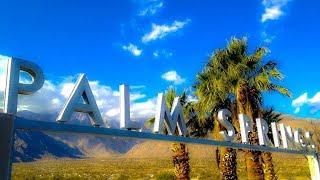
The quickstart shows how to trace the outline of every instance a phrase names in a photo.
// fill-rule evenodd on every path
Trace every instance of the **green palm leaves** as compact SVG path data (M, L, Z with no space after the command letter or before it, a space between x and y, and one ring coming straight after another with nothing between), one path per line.
M274 61L266 61L263 59L267 57L268 49L263 47L259 47L250 54L249 52L247 39L245 38L239 39L233 37L225 48L216 50L209 58L209 61L204 68L202 72L197 75L197 81L195 85L195 92L199 100L197 104L197 108L201 119L205 121L208 116L211 116L223 107L228 108L233 111L233 122L235 123L237 118L236 113L246 113L252 120L262 114L263 98L262 94L266 92L277 92L283 95L290 97L291 95L290 91L279 83L284 77L282 73L277 69L277 63ZM259 162L261 158L259 152L246 152L246 160L248 168L248 178L264 177L261 164ZM256 144L256 134L254 131L253 134L251 144ZM263 115L267 116L268 112L264 112ZM272 113L269 112L269 119ZM236 128L236 130L238 125L234 124Z

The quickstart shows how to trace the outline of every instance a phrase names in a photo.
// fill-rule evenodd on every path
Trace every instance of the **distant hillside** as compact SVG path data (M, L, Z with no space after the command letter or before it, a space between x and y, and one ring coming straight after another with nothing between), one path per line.
M138 144L136 144L132 149L125 154L125 157L132 158L166 158L172 156L172 153L170 149L171 145L171 143L164 142L158 141L148 141ZM282 119L284 119L280 122L290 126L294 129L297 128L301 128L304 130L314 131L313 130L314 125L320 125L320 121L313 119L309 119L295 118L291 116L283 116ZM190 153L190 157L203 158L211 158L215 156L215 147L209 146L188 144L188 149Z
M99 137L88 135L65 134L49 134L51 135L57 139L71 146L79 148L84 155L88 157L107 157L118 156L125 153L130 150L133 146L139 142L138 140L127 139L108 136L104 137Z
M125 154L125 157L130 158L166 158L172 156L171 145L172 143L163 142L159 141L147 141L136 145L129 151ZM187 148L190 154L190 157L203 158L210 158L214 157L215 153L215 148L211 146L198 145L194 145L188 144Z
M84 155L77 147L73 147L55 139L54 138L43 133L34 131L32 132L20 131L15 132L14 150L13 155L14 162L19 161L17 162L23 161L21 162L33 161L47 157L62 158L60 157L69 158L78 158Z
M139 142L139 140L128 139L113 137L97 137L88 135L64 134L57 134L45 132L26 132L18 131L15 136L14 161L32 161L46 157L67 157L71 158L82 157L105 157L118 156L125 153L130 150L133 146ZM27 111L21 111L16 115L25 119L54 122L57 115L55 114L40 114ZM86 126L90 126L90 122L87 116L75 113L69 123L82 125ZM117 126L113 123L113 127Z
M313 131L315 127L320 125L320 119L302 118L300 118L296 117L285 115L281 117L282 119L281 123L291 126L293 128L300 128L306 130Z
M46 157L57 157L55 158L64 157L72 158L85 157L106 157L123 156L129 158L166 158L172 155L171 149L171 143L169 143L158 141L146 141L134 139L129 139L113 137L100 137L86 135L66 134L58 134L39 132L32 132L18 131L15 136L14 161L32 161ZM300 128L312 131L316 126L320 125L320 121L308 119L295 118L290 116L283 116L282 122L287 125L289 125L293 128ZM187 145L190 153L190 157L205 158L214 156L215 149L214 147L195 145ZM21 111L17 115L28 119L47 121L55 121L56 114L39 114L26 111ZM76 114L69 123L85 125L90 125L89 119L87 117L80 114Z

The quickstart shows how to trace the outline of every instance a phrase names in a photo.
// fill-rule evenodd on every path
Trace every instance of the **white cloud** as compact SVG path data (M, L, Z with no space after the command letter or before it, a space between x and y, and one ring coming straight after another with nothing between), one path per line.
M153 23L151 32L150 32L146 34L142 37L142 42L146 43L154 40L161 39L168 35L169 34L177 31L182 28L191 21L188 19L184 21L175 21L170 25L158 25Z
M51 114L52 113L58 112L62 107L64 102L65 102L66 98L58 92L61 88L60 89L61 84L58 85L54 84L50 81L46 80L43 86L40 90L35 93L31 95L20 95L18 101L19 106L18 109L21 110L26 110L38 113L42 113L46 112Z
M53 100L52 98L52 103L55 104L60 104L61 103L60 99L56 98L54 98Z
M120 113L120 109L118 108L114 108L109 110L104 114L107 116L111 118L113 118L118 117Z
M300 107L296 107L294 111L295 114L299 113L301 109Z
M263 3L264 9L264 13L262 14L261 21L263 23L267 21L276 20L280 18L284 13L284 11L283 9L287 4L290 0L263 0L262 5Z
M306 103L308 102L308 97L307 93L305 93L301 95L297 98L292 101L292 106L296 108L295 111L295 113L299 113L301 108L300 107Z
M159 57L159 53L160 52L156 51L154 52L153 53L154 58L155 57Z
M320 92L317 92L313 97L309 99L309 103L313 104L318 103L320 103Z
M75 83L71 82L65 82L64 84L63 82L62 88L60 93L63 97L68 98L72 91L75 85Z
M156 102L156 97L149 99L148 100L144 102L134 103L131 106L131 116L133 120L146 119L147 117L147 119L155 116Z
M270 35L265 32L267 31L263 31L261 34L261 36L265 43L269 44L277 37L274 35Z
M135 45L131 43L130 42L127 46L125 45L122 46L122 50L123 49L129 52L133 55L136 56L140 56L142 54L142 50L140 49Z
M163 49L161 50L156 50L153 52L153 56L156 58L161 57L168 58L172 56L174 54L171 52Z
M177 85L181 84L185 82L185 79L180 76L176 71L169 71L165 73L161 76L162 78L163 79L167 81L173 82L176 86Z
M141 99L146 97L146 95L144 94L138 93L134 93L136 94L131 94L130 97L131 100L133 101Z
M264 22L268 20L275 20L279 18L283 13L280 8L279 6L272 6L274 7L266 8L264 14L263 13L261 21Z
M138 15L140 16L155 15L162 7L163 9L164 3L162 1L154 0L153 1L149 1L146 6L144 3L144 7L139 11Z
M320 92L317 92L313 97L309 98L308 97L308 93L304 93L297 98L292 101L292 105L295 109L294 113L299 113L301 109L304 106L306 106L311 109L310 110L311 113L315 113L319 111L320 109Z

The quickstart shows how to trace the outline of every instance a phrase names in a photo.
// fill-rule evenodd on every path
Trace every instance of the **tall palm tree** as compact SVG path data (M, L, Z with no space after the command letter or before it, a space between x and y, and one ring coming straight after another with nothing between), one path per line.
M217 113L219 109L223 109L225 108L230 109L234 109L232 118L230 121L236 124L235 118L236 110L234 105L235 104L231 102L231 98L226 90L220 91L216 91L216 89L212 89L212 78L217 77L218 76L212 76L206 69L197 76L197 82L195 86L196 90L196 94L198 98L197 108L199 112L200 116L199 120L203 123L210 123L207 121L213 119L212 124L214 125L213 136L216 140L223 140L219 132L225 130L219 123L217 119ZM237 153L235 149L229 148L217 148L216 153L217 163L220 171L221 179L229 180L230 179L238 179L237 174ZM214 84L223 88L225 88L218 84Z
M173 164L175 168L175 173L176 179L186 180L190 179L190 172L191 170L189 162L189 153L187 149L186 144L182 143L172 143L171 148L171 149L173 153L172 159L173 157ZM168 109L171 109L174 99L177 95L176 91L174 89L170 88L165 94L165 98ZM180 103L184 108L187 103L187 97L185 93L183 93L180 97ZM151 127L154 125L155 119L154 117L146 121L146 126ZM163 133L167 134L168 132L165 128ZM184 110L185 112L185 107Z
M197 106L197 102L187 102L184 107L184 112L185 118L187 121L186 125L188 130L189 136L192 137L198 138L199 137L207 137L210 131L211 132L214 128L214 119L210 116L204 121L200 121L199 118L199 114L196 107Z
M218 122L216 118L215 119L216 115L212 115L212 113L216 112L215 110L202 119L199 115L199 108L201 108L197 102L191 103L193 102L188 102L185 108L186 119L188 119L187 124L190 136L195 137L207 137L211 131L215 139L223 140L220 137L220 131L225 130ZM231 148L216 148L216 161L221 174L222 179L237 179L236 168L237 164L236 159L236 150ZM217 106L216 110L226 108L231 105L226 102ZM232 107L229 108L232 109Z
M261 108L262 100L261 93L266 92L274 91L285 95L290 96L290 92L285 88L275 83L274 80L282 80L283 76L279 70L277 70L275 62L271 61L264 63L263 59L267 53L267 49L262 47L257 48L252 54L248 54L248 46L246 38L238 39L233 37L226 48L217 50L210 58L209 62L204 69L202 73L199 74L196 87L200 102L204 105L205 109L210 111L218 102L222 102L229 99L234 102L238 113L242 113L248 115L251 120L259 116L256 110ZM247 169L248 179L263 179L264 177L263 167L261 161L261 152L257 151L245 150L245 156ZM255 125L255 121L253 121L254 129L249 135L249 140L250 144L258 144L258 138ZM239 128L236 124L235 128Z
M250 94L249 93L250 99L250 100L254 108L253 109L253 113L255 117L262 117L267 123L269 128L268 133L269 140L270 139L272 139L272 135L271 124L273 122L277 122L281 121L281 114L275 112L273 108L267 109L266 109L262 107L263 101L261 92L256 89L256 87L251 87ZM264 174L264 178L267 180L276 180L277 178L274 168L272 158L272 153L270 152L261 152L261 157L263 168Z
M274 168L272 160L272 156L271 152L262 152L262 160L264 169L265 177L266 180L276 180L277 178ZM272 140L272 133L271 126L270 126L272 122L277 122L281 121L281 114L274 112L274 109L272 108L268 109L263 109L261 113L262 118L266 121L269 126L268 136L270 140L271 138Z

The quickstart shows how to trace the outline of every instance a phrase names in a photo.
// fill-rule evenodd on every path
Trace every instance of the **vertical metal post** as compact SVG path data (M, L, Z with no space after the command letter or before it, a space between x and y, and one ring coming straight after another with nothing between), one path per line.
M317 154L313 154L315 155L309 155L307 156L309 168L310 170L311 179L314 180L319 180L320 178L320 174L319 159L319 155Z
M14 133L14 124L15 116L11 114L0 113L0 180L10 180L11 178L11 153L13 145Z

